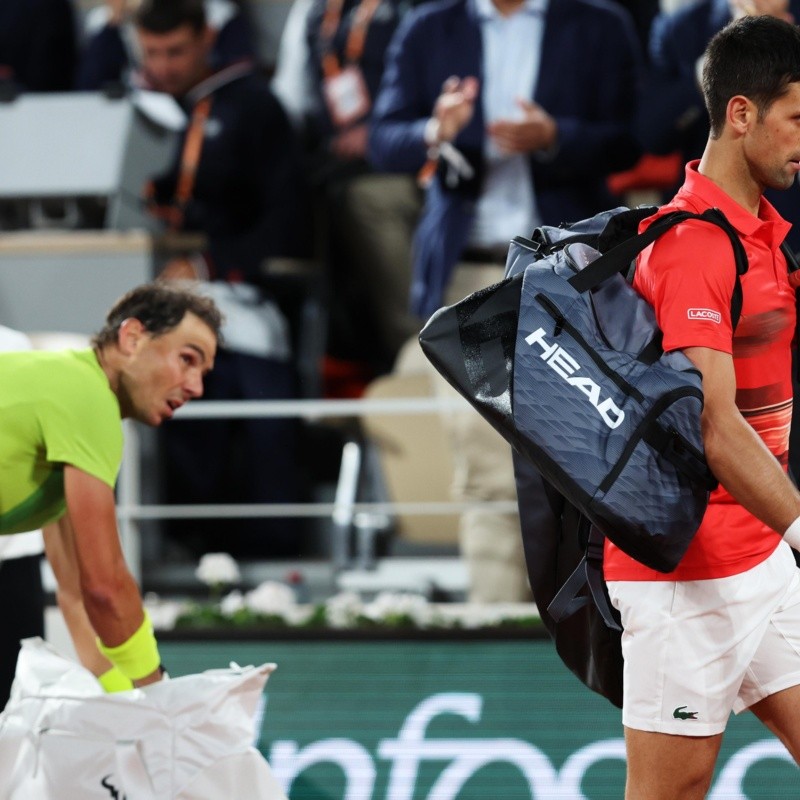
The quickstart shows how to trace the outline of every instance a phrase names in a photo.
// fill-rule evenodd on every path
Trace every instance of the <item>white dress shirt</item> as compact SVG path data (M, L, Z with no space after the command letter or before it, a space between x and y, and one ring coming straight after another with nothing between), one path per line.
M537 83L548 0L528 0L510 16L501 15L491 0L473 0L480 22L483 47L483 85L481 89L485 124L502 119L520 120L523 114L516 99L532 100ZM530 170L529 154L503 155L498 151L491 137L486 136L484 151L486 170L482 194L477 203L475 218L469 241L470 245L483 247L505 245L516 235L529 235L540 222Z

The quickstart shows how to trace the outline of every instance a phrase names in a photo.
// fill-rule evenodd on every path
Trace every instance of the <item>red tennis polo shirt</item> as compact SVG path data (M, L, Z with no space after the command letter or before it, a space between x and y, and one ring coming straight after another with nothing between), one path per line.
M643 221L640 229L645 229L658 217L674 209L701 212L712 206L720 209L738 232L747 254L749 269L741 279L744 306L735 332L732 336L730 305L735 282L735 266L731 244L726 233L713 224L689 220L671 229L640 255L634 282L635 289L654 306L665 351L701 346L732 354L736 379L736 406L786 470L788 466L788 446L792 406L791 347L795 326L795 297L787 278L787 264L779 246L791 227L763 197L757 218L697 171L699 161L687 164L685 182L673 200L655 215ZM603 571L607 580L692 580L724 577L744 572L767 558L779 544L781 537L742 507L721 486L712 493L704 519L684 558L673 572L664 574L643 566L606 541Z

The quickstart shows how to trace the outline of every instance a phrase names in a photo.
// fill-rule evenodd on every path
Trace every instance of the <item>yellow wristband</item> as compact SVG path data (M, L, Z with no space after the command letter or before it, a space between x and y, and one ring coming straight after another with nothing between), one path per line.
M106 693L114 693L133 689L133 684L130 678L126 677L118 668L114 666L106 672L96 678L99 681Z
M97 643L98 648L124 676L133 681L146 677L156 671L160 665L160 658L150 618L145 610L145 617L141 626L128 640L117 646L107 647L98 638Z

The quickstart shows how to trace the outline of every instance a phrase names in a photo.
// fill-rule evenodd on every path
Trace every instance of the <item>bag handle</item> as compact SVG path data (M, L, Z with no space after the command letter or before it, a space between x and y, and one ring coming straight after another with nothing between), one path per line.
M672 212L658 219L642 233L624 241L602 255L575 275L568 279L571 286L580 293L590 290L615 274L625 271L634 259L647 247L668 230L687 219L695 219L715 224L726 232L733 247L736 270L736 279L731 301L731 318L733 330L738 323L742 307L742 293L740 276L747 272L748 264L746 252L735 229L720 210L716 208L708 208L701 214L685 211Z

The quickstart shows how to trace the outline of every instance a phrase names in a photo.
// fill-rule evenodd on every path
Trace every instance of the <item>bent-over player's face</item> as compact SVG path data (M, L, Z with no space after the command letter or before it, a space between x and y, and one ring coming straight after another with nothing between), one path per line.
M120 376L119 395L123 416L130 417L149 425L156 426L171 418L176 410L191 399L199 397L203 394L203 379L213 366L217 343L213 331L198 317L188 312L179 325L170 331L158 336L144 335L133 356Z
M800 172L800 82L789 83L786 93L774 101L764 116L751 130L746 151L754 177L762 186L777 189L787 189L791 187Z

